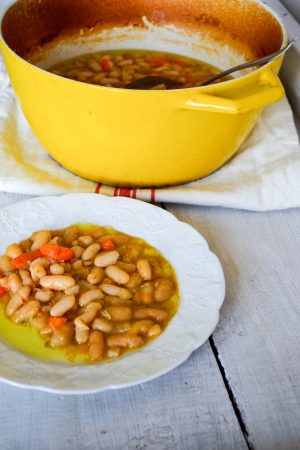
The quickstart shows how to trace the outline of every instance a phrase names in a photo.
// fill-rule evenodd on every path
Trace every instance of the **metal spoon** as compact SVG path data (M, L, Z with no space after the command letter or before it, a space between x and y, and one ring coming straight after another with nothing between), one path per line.
M240 65L231 68L218 74L207 80L203 82L200 86L205 86L217 80L237 71L256 66L260 66L272 61L286 52L294 45L297 39L293 39L287 46L280 50L276 52L256 60L244 63ZM160 84L164 84L167 89L177 89L183 86L183 83L165 77L147 76L134 81L127 85L126 86L127 89L150 89Z

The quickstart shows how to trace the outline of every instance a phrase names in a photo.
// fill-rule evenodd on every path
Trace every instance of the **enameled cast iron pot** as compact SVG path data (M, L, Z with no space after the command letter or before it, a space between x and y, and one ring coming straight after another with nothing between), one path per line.
M83 177L100 182L131 186L171 185L197 179L213 172L231 158L251 131L262 108L268 104L278 100L285 94L277 74L283 59L279 59L260 68L240 74L237 79L206 87L167 91L138 91L96 86L74 81L49 73L46 69L62 60L84 53L107 49L123 48L163 50L200 59L221 69L277 51L286 44L287 36L279 17L258 0L105 0L19 0L6 10L1 21L1 47L11 81L28 121L40 141L54 158L69 170Z

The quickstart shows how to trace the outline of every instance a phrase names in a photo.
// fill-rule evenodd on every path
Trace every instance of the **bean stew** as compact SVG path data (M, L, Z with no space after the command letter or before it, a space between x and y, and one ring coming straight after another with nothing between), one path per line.
M36 330L47 349L58 349L64 352L66 359L71 362L78 362L77 355L81 355L81 362L89 363L118 358L127 352L138 349L160 335L176 312L178 304L178 289L175 273L170 264L158 251L141 239L118 232L108 227L75 224L65 229L55 231L43 230L33 233L31 237L19 243L13 243L7 247L5 255L0 257L0 301L5 317L16 325Z
M48 70L53 73L64 77L83 82L107 87L126 88L132 83L137 81L145 77L157 77L157 84L152 85L151 89L160 90L168 89L168 86L160 80L160 77L164 77L179 83L182 88L188 88L198 86L202 83L220 72L220 70L201 61L179 55L163 52L143 50L114 50L109 51L86 54L61 62ZM223 81L231 77L227 77L217 81Z

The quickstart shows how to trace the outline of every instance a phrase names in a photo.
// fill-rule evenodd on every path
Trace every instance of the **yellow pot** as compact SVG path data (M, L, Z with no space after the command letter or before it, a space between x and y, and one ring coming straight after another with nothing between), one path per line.
M8 9L2 20L1 48L11 81L25 114L38 139L55 159L69 170L85 178L103 183L132 186L157 186L178 184L205 176L213 172L231 158L251 131L262 108L280 99L285 93L277 74L281 63L281 58L231 81L205 87L166 91L137 91L96 86L70 80L51 74L45 70L51 64L80 53L106 48L154 48L194 56L222 68L279 49L287 40L286 33L278 17L259 2L251 0L215 1L219 9L226 8L226 14L217 18L218 10L210 5L207 15L211 14L215 20L195 25L193 21L197 10L207 8L207 1L195 0L190 14L191 20L183 22L154 13L155 1L132 1L133 6L125 9L119 1L83 0L74 3L70 0L42 0L44 8L38 8L39 0L28 2L21 0ZM120 9L113 27L111 8L98 17L93 8L108 5ZM158 2L161 11L169 11L171 0ZM239 22L230 29L233 11ZM183 0L179 2L186 11L190 2ZM76 17L76 30L82 32L74 34L74 17ZM75 11L69 18L66 10ZM63 23L61 19L62 11L66 14ZM248 24L247 41L244 36Z

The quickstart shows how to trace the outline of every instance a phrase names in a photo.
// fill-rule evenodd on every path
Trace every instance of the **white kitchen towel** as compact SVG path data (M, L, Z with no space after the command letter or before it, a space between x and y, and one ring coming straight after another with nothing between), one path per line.
M36 195L60 194L68 192L94 192L112 196L122 195L147 201L184 203L189 204L219 206L260 211L284 209L300 206L300 147L291 109L286 98L264 110L253 132L236 155L229 162L216 172L206 178L187 184L169 188L147 189L128 189L106 186L85 180L67 171L51 158L35 137L19 106L10 84L3 62L0 57L0 190L8 192Z

